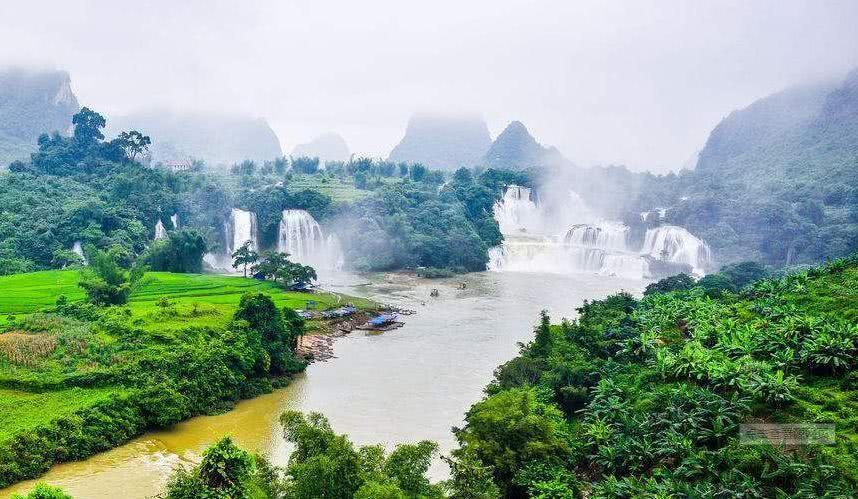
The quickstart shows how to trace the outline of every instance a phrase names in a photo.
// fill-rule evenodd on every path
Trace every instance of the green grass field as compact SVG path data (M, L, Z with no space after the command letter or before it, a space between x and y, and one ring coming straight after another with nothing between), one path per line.
M288 185L288 189L293 192L303 190L315 190L330 197L334 203L357 201L371 195L373 191L357 189L351 179L344 180L324 175L294 175Z
M53 305L58 295L65 295L72 301L84 298L84 292L78 285L79 276L77 271L45 271L31 273L10 275L0 277L0 314L25 313L33 312L43 307Z
M86 296L78 285L81 272L74 270L37 272L0 277L0 336L14 315L16 325L28 319L47 321L53 329L22 334L17 328L8 331L17 335L4 345L10 352L25 347L27 334L43 337L49 345L65 344L63 348L51 346L50 353L30 354L33 364L10 360L9 353L0 349L0 376L7 381L35 377L41 379L61 379L72 373L85 372L99 365L111 365L116 338L103 331L95 334L74 320L52 318L35 314L54 305L61 294L71 301L82 301ZM173 332L192 326L223 327L231 320L243 295L248 292L262 292L268 294L279 308L305 309L310 301L316 302L316 308L322 310L348 303L364 308L371 308L376 305L370 301L327 292L313 293L288 292L269 282L235 276L149 272L144 275L124 308L130 311L129 323L152 334L140 335L141 340L156 342L172 336ZM110 398L127 389L119 386L94 389L75 388L39 393L0 387L0 441L43 425ZM131 348L118 355L135 355L136 350ZM167 307L160 301L163 297L168 299ZM311 321L309 328L315 327L315 322Z
M306 308L309 301L315 301L319 310L337 306L341 303L350 302L360 307L372 307L370 301L328 293L301 293L284 291L272 283L243 277L202 274L177 274L162 272L148 272L133 293L128 304L134 319L139 319L138 323L147 328L167 328L190 325L213 325L225 323L230 319L244 293L254 291L268 293L278 306L299 309ZM64 295L72 301L82 300L85 294L78 285L79 273L73 270L47 271L0 277L0 325L5 323L7 315L32 313L54 304L58 296ZM172 315L161 313L157 302L162 297L167 297L176 313ZM194 308L203 313L192 314Z
M72 388L65 390L41 393L32 393L14 390L0 389L0 441L13 435L33 429L92 405L110 399L122 390L118 388Z

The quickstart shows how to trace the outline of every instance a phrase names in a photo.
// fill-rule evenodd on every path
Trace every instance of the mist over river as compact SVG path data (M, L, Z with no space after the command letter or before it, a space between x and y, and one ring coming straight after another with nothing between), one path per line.
M77 499L118 497L129 498L150 497L162 491L171 469L181 462L196 462L204 449L224 435L231 435L242 447L262 453L279 465L285 465L290 449L282 439L278 419L282 410L320 411L326 415L337 433L347 433L358 444L411 442L425 439L437 441L443 455L456 445L450 428L462 424L465 411L478 399L496 367L516 355L519 342L530 340L540 309L548 309L555 323L562 317L574 317L574 309L586 299L598 299L623 289L639 295L646 282L584 273L567 275L522 273L480 272L448 279L426 280L402 274L338 275L324 285L329 290L363 296L418 312L404 318L404 328L371 336L359 330L335 342L335 359L311 365L286 388L238 404L235 409L222 415L198 417L176 425L172 430L148 433L120 447L82 461L57 465L38 480L60 486ZM34 480L0 491L0 498L31 489ZM434 481L447 477L447 469L438 458L430 471ZM431 288L438 288L440 297L429 298Z

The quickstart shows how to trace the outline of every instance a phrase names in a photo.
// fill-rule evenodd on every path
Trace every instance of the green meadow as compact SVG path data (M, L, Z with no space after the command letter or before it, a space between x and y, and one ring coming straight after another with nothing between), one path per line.
M236 276L201 274L177 274L165 272L150 272L145 275L132 294L127 306L137 324L147 329L181 327L190 324L212 326L228 322L236 308L242 295L248 292L261 292L269 294L277 306L298 309L306 308L309 301L314 301L319 309L335 307L348 302L360 307L369 307L372 303L367 300L330 293L305 293L285 291L270 282ZM0 277L0 324L5 324L8 317L32 313L55 304L61 294L71 301L84 300L84 293L78 285L79 272L75 270L54 270ZM164 297L169 301L170 310L166 313L157 303Z
M53 421L70 415L79 410L110 399L123 390L116 388L83 388L75 387L69 389L38 393L33 393L16 390L0 389L0 441L19 433L26 432Z
M0 277L0 487L43 473L52 463L81 458L116 446L151 428L165 427L192 416L229 410L239 399L252 397L288 383L290 376L306 365L290 351L278 358L277 371L272 370L275 360L265 349L259 323L232 320L245 293L263 293L277 309L266 310L265 327L300 334L318 327L317 320L296 326L278 313L284 309L328 309L350 303L362 309L376 306L370 301L328 292L306 293L285 291L271 282L235 276L147 272L135 285L126 306L98 307L85 303L78 270L55 270Z

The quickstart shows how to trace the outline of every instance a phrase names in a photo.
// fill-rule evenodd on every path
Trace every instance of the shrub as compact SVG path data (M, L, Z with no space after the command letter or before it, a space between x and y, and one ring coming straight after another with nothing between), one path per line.
M24 496L16 494L12 496L12 499L73 499L71 496L64 492L61 488L49 485L43 482L39 482L29 493Z
M693 278L686 274L683 273L664 278L654 283L648 285L645 290L644 295L650 295L656 293L664 293L674 291L684 291L692 288L696 284Z

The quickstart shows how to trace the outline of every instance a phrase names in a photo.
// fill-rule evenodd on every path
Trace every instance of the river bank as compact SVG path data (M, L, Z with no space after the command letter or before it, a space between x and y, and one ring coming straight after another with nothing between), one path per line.
M389 447L397 443L427 439L437 441L443 454L456 445L450 427L461 424L465 410L482 396L482 391L497 365L517 355L517 342L529 340L540 309L546 308L556 320L563 316L572 318L584 299L596 299L622 289L638 294L645 282L583 274L568 276L482 272L449 279L422 279L401 274L374 274L325 283L327 289L418 312L404 319L405 327L382 334L369 334L360 330L336 339L336 354L326 362L314 362L287 387L242 403L226 414L193 418L165 431L148 433L123 446L82 461L55 466L42 479L65 488L78 499L112 497L121 489L124 497L141 498L158 494L175 464L195 462L206 447L228 433L243 447L266 455L277 464L285 464L291 450L281 437L278 419L283 410L320 411L327 415L338 432L347 433L358 444L381 443ZM437 458L430 471L434 479L443 479L449 471ZM27 490L34 482L28 482L0 492L0 497ZM439 289L439 297L429 297L433 288Z

